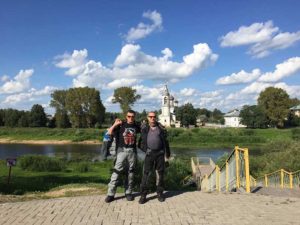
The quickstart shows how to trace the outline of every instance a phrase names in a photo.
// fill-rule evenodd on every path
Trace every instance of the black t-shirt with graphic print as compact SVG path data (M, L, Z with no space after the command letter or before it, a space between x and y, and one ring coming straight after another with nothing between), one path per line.
M132 148L136 149L137 134L140 133L140 125L137 123L136 122L131 124L128 123L123 121L123 123L114 130L114 134L116 138L117 142L117 146L119 147Z

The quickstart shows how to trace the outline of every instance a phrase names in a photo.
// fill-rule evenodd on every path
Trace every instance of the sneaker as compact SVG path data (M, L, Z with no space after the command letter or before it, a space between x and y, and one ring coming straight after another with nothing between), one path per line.
M106 204L107 203L111 203L110 202L114 201L114 196L110 196L108 195L105 199Z
M146 203L147 199L146 201L146 195L141 195L140 199L139 200L139 204L143 204Z
M157 194L158 198L158 201L163 202L165 201L165 197L164 197L163 193L159 193Z
M131 194L125 194L127 201L133 201L134 200L134 196Z

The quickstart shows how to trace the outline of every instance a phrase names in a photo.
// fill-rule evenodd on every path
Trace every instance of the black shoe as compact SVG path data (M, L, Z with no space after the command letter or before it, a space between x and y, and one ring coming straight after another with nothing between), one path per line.
M158 198L158 201L163 202L165 201L165 197L164 197L163 193L159 193L157 194Z
M134 200L134 196L131 194L125 194L127 201L133 201Z
M111 203L110 202L114 201L114 196L107 196L105 199L106 204L107 203Z
M143 204L146 203L147 199L146 200L146 195L141 195L140 199L139 200L139 204Z

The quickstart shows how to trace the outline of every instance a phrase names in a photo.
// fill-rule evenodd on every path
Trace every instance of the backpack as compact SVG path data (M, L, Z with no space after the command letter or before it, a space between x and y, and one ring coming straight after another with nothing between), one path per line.
M103 136L103 142L101 150L101 154L103 159L105 160L110 156L115 156L116 154L116 138L108 134L108 130L106 130Z

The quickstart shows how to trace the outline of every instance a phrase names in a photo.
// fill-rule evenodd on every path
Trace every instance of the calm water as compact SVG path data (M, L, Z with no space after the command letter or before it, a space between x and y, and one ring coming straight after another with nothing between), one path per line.
M55 145L41 145L19 144L0 144L0 159L12 158L16 158L23 155L28 154L38 154L45 155L53 157L53 156L62 157L69 159L76 159L74 158L85 156L90 159L95 160L101 160L101 145L83 145L77 144ZM211 157L215 161L225 153L228 153L232 150L228 149L194 149L196 150L177 148L171 148L171 153L177 157L183 157L187 158L196 156L201 157ZM138 151L141 158L143 157L143 153L140 151Z

